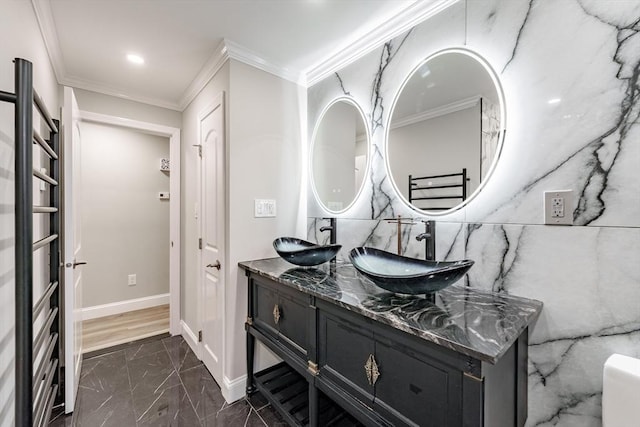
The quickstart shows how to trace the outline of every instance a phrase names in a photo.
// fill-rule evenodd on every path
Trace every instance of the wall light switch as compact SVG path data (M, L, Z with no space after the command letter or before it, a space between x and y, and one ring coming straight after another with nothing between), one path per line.
M261 217L276 217L276 200L270 199L254 199L254 217L258 218Z
M548 191L544 192L544 223L552 225L573 225L573 194L572 190L559 190L557 191Z
M168 192L159 192L158 195L159 199L162 200L169 200L170 198L170 193Z

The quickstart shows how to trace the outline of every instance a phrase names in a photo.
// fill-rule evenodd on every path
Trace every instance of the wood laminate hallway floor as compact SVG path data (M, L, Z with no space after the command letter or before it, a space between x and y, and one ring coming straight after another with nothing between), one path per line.
M83 363L75 412L70 416L61 415L51 421L49 427L85 426L94 427L182 426L187 427L237 427L287 426L284 421L260 394L229 404L225 402L218 385L181 336L169 337L165 335L154 337L115 347L98 355L87 355Z
M82 321L83 352L87 353L144 338L161 334L169 331L170 315L169 304L143 309Z

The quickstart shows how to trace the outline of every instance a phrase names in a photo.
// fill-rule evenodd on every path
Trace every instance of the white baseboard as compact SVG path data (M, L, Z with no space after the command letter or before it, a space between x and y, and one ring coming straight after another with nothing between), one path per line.
M225 376L223 379L223 383L221 388L221 392L227 403L232 403L241 399L246 395L246 387L247 375L242 375L242 376L232 380L230 380Z
M182 332L181 334L194 353L195 353L199 360L203 359L200 352L200 347L197 335L193 332L184 320L180 321Z
M170 303L170 293L151 296L106 304L82 308L82 320L86 320L108 316L147 308L168 304Z

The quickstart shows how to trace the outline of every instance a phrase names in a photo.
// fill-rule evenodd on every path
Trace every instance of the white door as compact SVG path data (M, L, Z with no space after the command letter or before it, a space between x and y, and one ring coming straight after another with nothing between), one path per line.
M79 111L76 99L72 88L64 87L64 104L62 114L64 161L63 169L64 191L64 269L64 308L65 382L65 413L73 412L82 362L82 253L79 203L80 187L80 142Z
M224 191L224 120L223 93L216 98L214 103L199 114L199 140L201 156L200 162L201 216L201 270L202 356L203 362L218 383L222 385L223 362L224 276Z

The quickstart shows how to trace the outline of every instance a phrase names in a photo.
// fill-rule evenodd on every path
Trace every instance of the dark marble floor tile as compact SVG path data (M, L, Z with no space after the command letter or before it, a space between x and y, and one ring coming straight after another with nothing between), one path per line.
M280 415L271 405L267 405L267 406L261 409L258 413L268 427L287 427L288 425Z
M130 387L129 376L123 350L83 361L79 382L79 389L85 389L90 390L95 393L110 395L116 393L123 393L129 391Z
M157 394L167 388L180 384L180 380L176 371L167 353L165 352L158 352L132 360L127 362L131 386L131 392L135 395L145 396Z
M255 409L252 409L246 421L245 427L267 427L265 423L262 419L258 414Z
M50 427L72 427L73 425L73 419L72 414L67 415L63 414L61 414L56 417L50 420L50 421L48 425Z
M188 397L182 385L178 385L165 389L156 395L140 396L134 395L134 408L138 426L175 426L196 427L201 425L200 421L194 410Z
M159 352L166 352L166 349L164 345L161 340L154 341L134 344L124 349L125 357L127 361L133 360L142 357Z
M204 365L200 364L199 366L180 372L181 379L199 418L203 419L215 414L225 406L225 401L221 393L220 388Z
M247 401L243 399L231 405L227 406L216 414L213 414L205 418L203 425L206 427L233 427L237 426L241 427L246 424L250 415L253 410Z
M247 399L253 408L257 411L258 411L268 405L269 403L265 397L258 391L251 395L252 396L247 397Z
M201 363L198 359L182 336L174 336L162 340L177 371L183 371L192 368L201 364Z
M80 427L86 426L91 427L101 426L102 427L112 427L135 426L136 424L131 393L127 392L108 395L104 393L96 393L92 390L88 389L80 389L78 395L74 412L72 425Z

